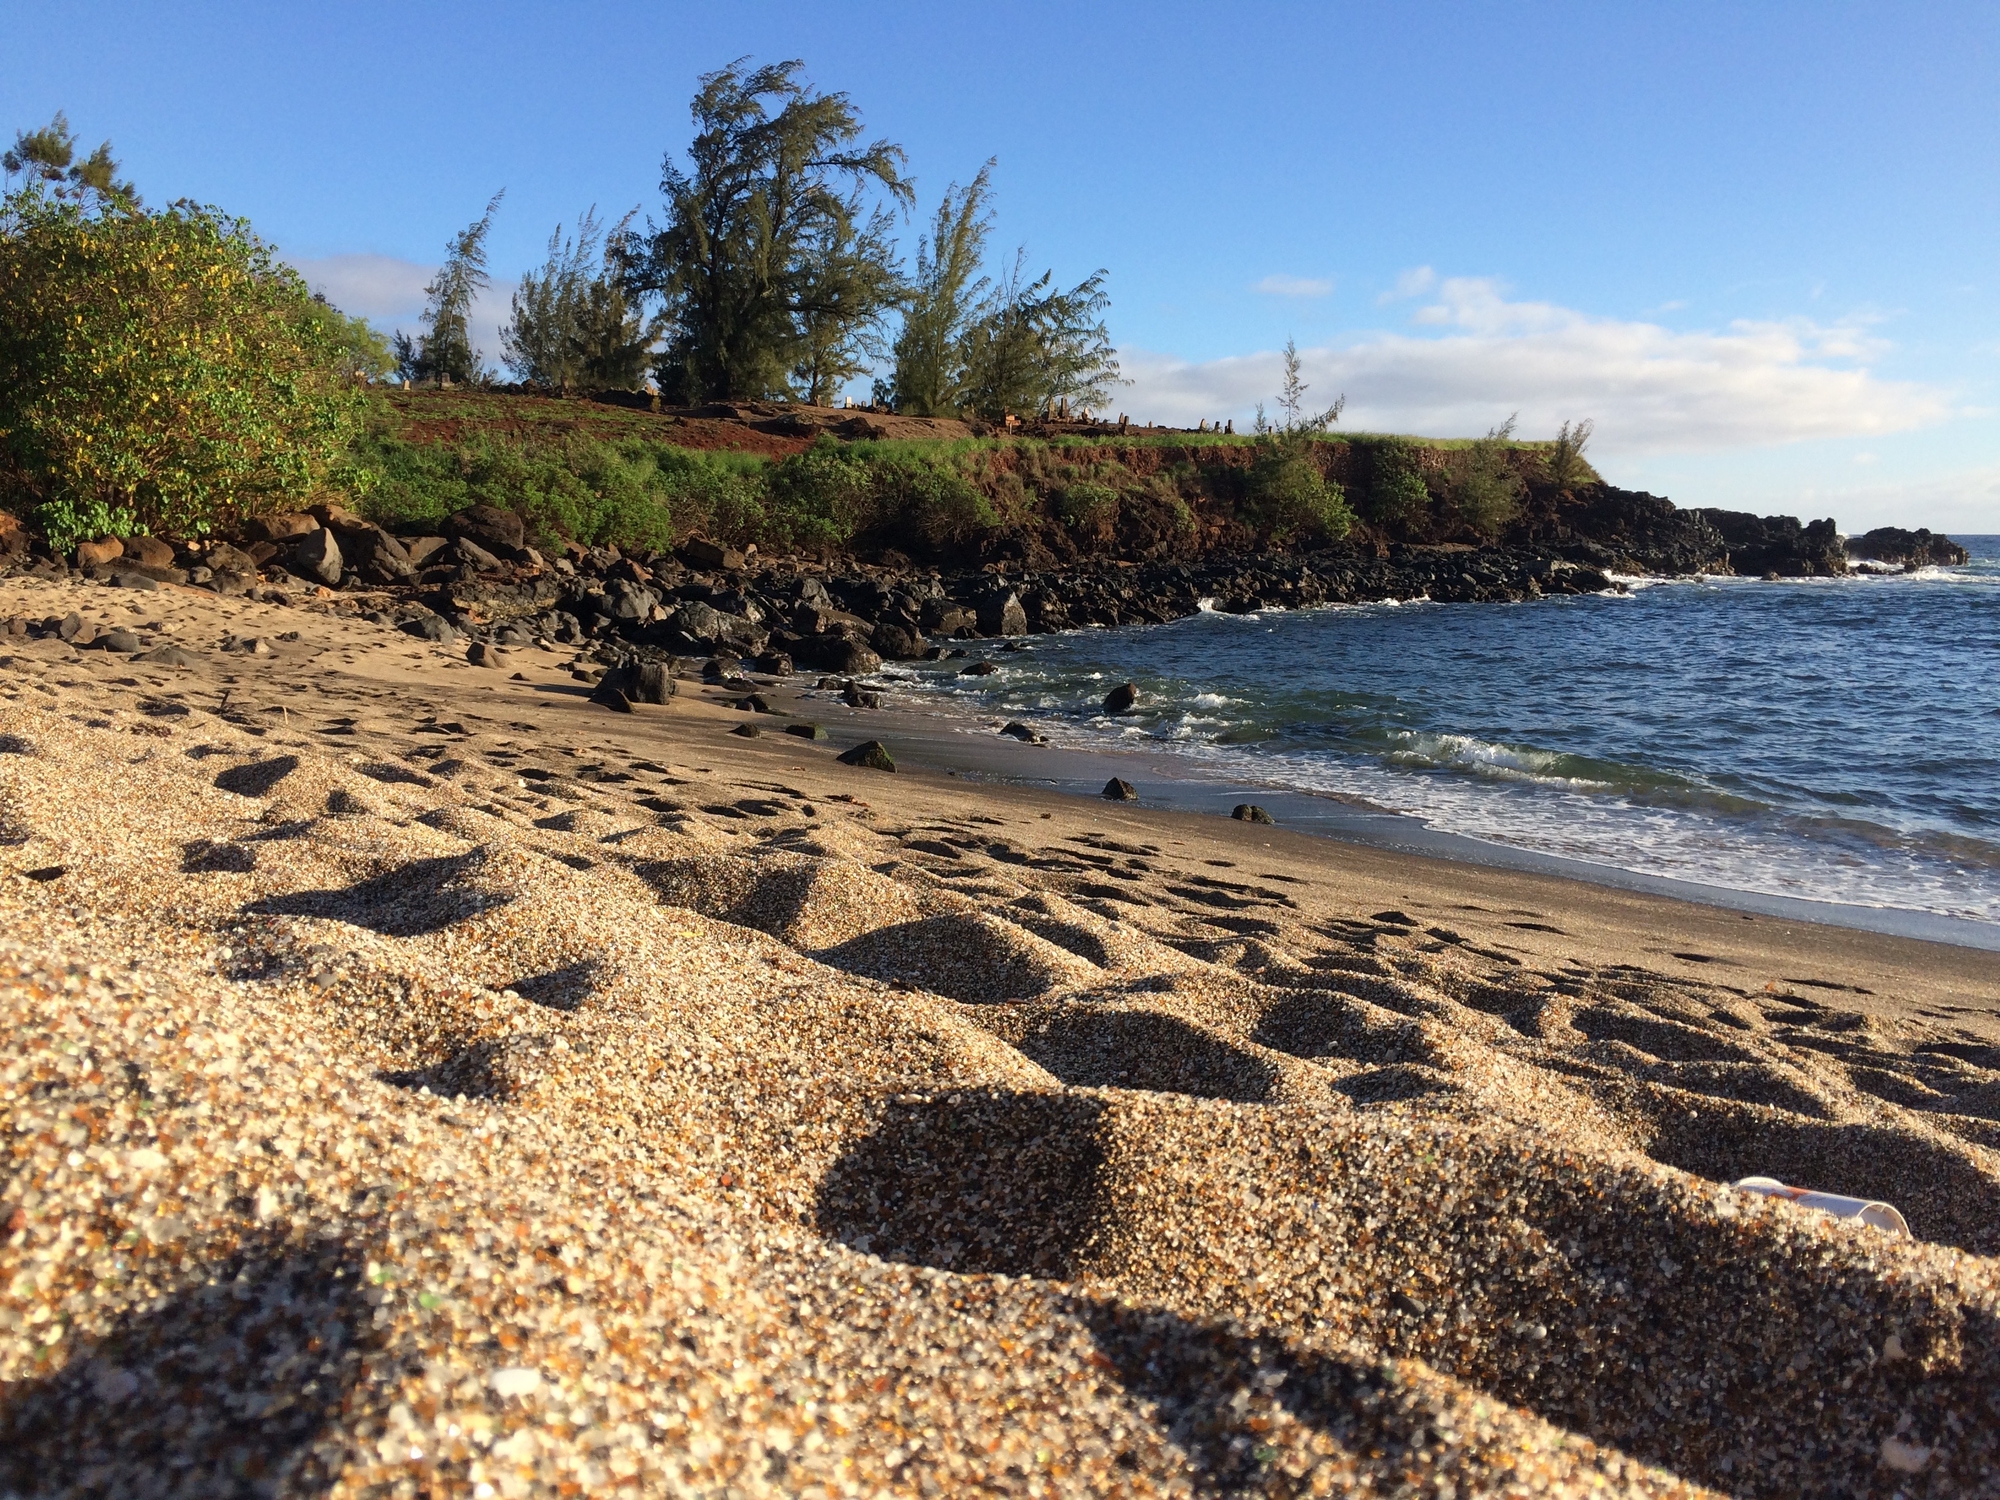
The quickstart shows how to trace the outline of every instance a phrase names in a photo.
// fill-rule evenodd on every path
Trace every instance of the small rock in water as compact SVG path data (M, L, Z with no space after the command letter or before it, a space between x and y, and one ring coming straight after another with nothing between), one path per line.
M850 682L843 693L843 700L849 707L858 708L879 709L881 705L881 697L878 692L861 689Z
M1275 821L1268 812L1259 805L1245 803L1236 805L1231 815L1235 820L1258 824L1272 825Z
M1122 801L1138 801L1138 794L1135 787L1127 781L1115 777L1107 781L1102 793L1104 799Z
M1136 685L1128 682L1112 690L1103 701L1103 709L1108 714L1117 715L1127 713L1136 705L1139 694Z
M985 660L981 660L973 663L960 671L960 675L971 676L983 676L995 674L999 669L993 662Z
M1017 722L1010 722L999 731L1002 736L1016 739L1029 744L1047 744L1047 737L1024 724Z
M843 764L874 769L887 772L895 772L896 766L887 748L879 741L869 740L843 753L836 758Z

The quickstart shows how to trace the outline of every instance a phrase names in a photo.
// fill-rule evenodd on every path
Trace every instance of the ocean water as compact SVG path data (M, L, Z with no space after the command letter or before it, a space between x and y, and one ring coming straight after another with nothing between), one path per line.
M1631 593L1494 605L1411 602L1241 616L1208 613L1163 626L1036 637L1018 654L974 647L1002 668L993 677L960 677L963 661L893 671L933 705L990 719L1024 718L1064 744L1184 755L1188 772L1329 796L1411 815L1449 833L1642 873L1767 894L1929 912L2000 924L2000 536L1971 536L1967 567L1833 580L1629 580ZM1114 720L1100 712L1101 696L1128 679L1142 690L1140 711Z

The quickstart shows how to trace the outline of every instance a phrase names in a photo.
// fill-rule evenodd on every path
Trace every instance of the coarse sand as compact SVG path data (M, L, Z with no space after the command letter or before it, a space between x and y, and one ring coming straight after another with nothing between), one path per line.
M190 666L0 637L0 1221L0 1495L100 1495L2000 1495L2000 990L1970 951L1801 928L1550 880L1360 852L1266 828L838 765L848 742L729 736L740 719L688 682L672 704L611 715L552 653L523 650L492 671L339 610L6 580L0 619L84 613L186 651ZM1910 1240L1725 1186L1751 1173L1896 1204Z

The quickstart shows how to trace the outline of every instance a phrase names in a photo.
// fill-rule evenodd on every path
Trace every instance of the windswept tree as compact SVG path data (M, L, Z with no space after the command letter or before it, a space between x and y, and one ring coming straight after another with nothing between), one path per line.
M1316 439L1328 431L1345 409L1344 394L1329 407L1315 412L1305 401L1310 388L1302 378L1302 362L1294 340L1288 338L1283 354L1283 378L1277 402L1281 417L1275 423L1268 419L1262 402L1257 405L1254 423L1255 450L1247 485L1256 515L1275 541L1286 542L1302 537L1331 541L1347 536L1354 519L1341 485L1325 476Z
M1027 282L1024 249L961 339L960 409L994 421L1010 412L1026 413L1067 402L1084 408L1102 405L1116 386L1124 383L1103 315L1110 304L1102 268L1068 291L1053 290L1053 271Z
M83 201L93 194L101 201L137 210L141 202L133 184L117 179L118 163L112 158L109 140L100 144L90 156L78 161L76 140L63 112L58 111L50 125L32 132L18 132L13 146L0 156L0 164L10 179L23 173L58 201Z
M504 188L490 199L482 216L450 241L445 262L427 288L422 330L415 340L399 331L394 342L399 371L410 380L434 380L441 384L474 384L488 376L470 338L470 315L476 296L490 285L485 244L496 211L504 195Z
M892 214L879 205L863 219L864 206L858 193L850 197L842 214L823 223L811 234L801 257L796 303L797 338L791 371L793 395L811 405L829 404L842 385L867 369L887 351L882 326L886 314L897 305L902 289L895 263Z
M575 235L566 238L560 223L552 233L544 266L523 276L513 297L511 321L500 331L504 356L523 381L567 393L579 388L635 388L643 378L651 340L642 315L632 307L621 284L624 268L617 251L630 216L615 226L607 244L593 208L580 217Z
M654 366L663 396L675 402L790 395L795 372L826 362L805 352L809 335L824 351L842 348L846 333L881 317L880 289L896 279L891 249L875 218L861 223L856 194L877 191L901 206L911 201L902 148L882 139L862 146L860 120L846 95L816 93L799 77L804 64L795 60L753 69L745 59L704 77L691 108L697 131L685 170L670 156L663 167L664 222L631 239L627 289L659 298L665 318L665 345Z
M993 222L990 210L992 160L988 161L965 189L951 184L940 203L931 233L920 240L914 276L904 299L902 321L892 347L893 369L888 382L878 384L876 397L899 412L921 416L953 416L961 409L965 336L980 312L991 282L982 272L986 242Z

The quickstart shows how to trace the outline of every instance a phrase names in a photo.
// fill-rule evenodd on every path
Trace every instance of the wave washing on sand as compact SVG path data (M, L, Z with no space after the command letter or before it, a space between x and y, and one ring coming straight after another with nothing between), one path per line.
M138 666L115 679L13 657L0 673L0 1074L10 1164L0 1203L0 1491L15 1494L877 1494L1981 1495L2000 1473L2000 1050L1791 992L1749 993L1579 960L1543 970L1402 914L1316 909L1280 879L1180 867L1171 851L1100 834L1040 848L966 798L963 817L924 819L631 755L503 743L405 697L215 686ZM1719 1185L1752 1171L1894 1201L1919 1238L1907 1241Z

